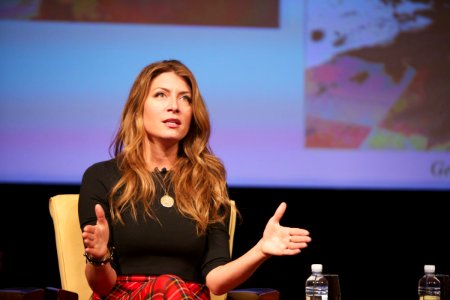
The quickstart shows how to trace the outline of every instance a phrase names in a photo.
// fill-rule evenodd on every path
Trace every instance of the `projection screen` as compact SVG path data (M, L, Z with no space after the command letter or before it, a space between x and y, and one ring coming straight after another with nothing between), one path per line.
M1 1L0 9L0 183L78 184L85 169L94 162L110 158L109 145L117 128L122 108L134 79L142 68L150 62L163 59L179 59L195 72L210 114L212 125L211 148L222 160L227 170L228 182L231 187L439 189L450 190L450 22L450 7L443 1L309 1L269 0L219 1L213 6L206 0L172 1L71 1L44 0L40 1Z

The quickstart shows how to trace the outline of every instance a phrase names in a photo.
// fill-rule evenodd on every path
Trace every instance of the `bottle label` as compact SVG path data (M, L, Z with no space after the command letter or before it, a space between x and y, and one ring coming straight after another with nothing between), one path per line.
M425 296L421 296L420 295L419 300L440 300L440 296L432 295L423 295Z
M328 296L326 295L323 295L319 296L306 296L306 300L328 300ZM433 300L431 299L420 299L423 300Z

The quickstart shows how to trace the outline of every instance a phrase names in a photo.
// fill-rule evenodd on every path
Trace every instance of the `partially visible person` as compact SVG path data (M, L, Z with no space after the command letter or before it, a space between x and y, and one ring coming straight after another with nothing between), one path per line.
M79 215L87 262L85 271L87 280L94 293L92 299L210 299L210 291L214 294L223 294L247 280L258 267L272 255L297 255L311 240L308 230L281 226L280 221L286 209L286 204L282 202L268 222L260 240L245 254L234 260L230 259L228 226L230 211L230 201L227 190L225 167L209 148L210 125L209 116L194 75L184 64L176 60L165 60L150 64L141 71L133 85L123 111L119 129L111 146L114 150L114 158L90 166L84 173L80 190Z

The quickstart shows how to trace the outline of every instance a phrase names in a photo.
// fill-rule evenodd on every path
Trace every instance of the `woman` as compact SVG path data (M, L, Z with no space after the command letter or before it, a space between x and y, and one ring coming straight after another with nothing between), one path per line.
M286 204L282 203L267 224L261 240L245 254L235 260L230 259L228 240L228 224L230 205L226 184L226 173L223 165L209 148L210 123L206 107L201 96L194 76L186 66L174 59L152 63L144 68L135 80L124 108L119 129L113 142L114 158L91 166L84 173L80 191L79 216L85 248L87 281L94 292L93 299L132 299L136 298L153 299L209 299L209 293L222 294L236 287L250 277L260 264L273 255L297 255L311 240L306 230L280 226L279 222L286 208Z

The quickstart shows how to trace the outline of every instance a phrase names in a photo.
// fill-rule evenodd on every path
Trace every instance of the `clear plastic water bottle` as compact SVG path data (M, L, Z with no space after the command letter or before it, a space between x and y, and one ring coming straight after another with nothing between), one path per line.
M439 279L435 275L435 265L425 265L424 268L425 275L419 280L418 286L418 290L419 300L440 300L440 296L441 292Z
M311 267L312 274L306 281L305 286L306 300L328 300L328 283L327 279L323 276L322 272L323 268L322 264L312 264Z

